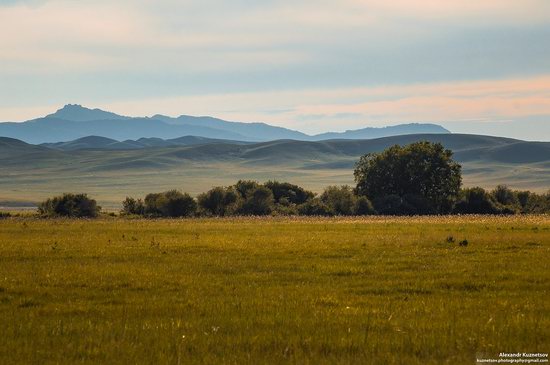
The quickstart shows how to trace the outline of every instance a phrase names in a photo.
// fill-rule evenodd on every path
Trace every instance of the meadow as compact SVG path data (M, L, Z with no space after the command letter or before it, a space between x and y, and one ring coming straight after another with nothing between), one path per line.
M377 217L353 218L249 218L155 220L103 218L97 220L12 218L0 220L0 316L1 320L0 363L73 364L124 363L147 364L261 364L265 363L318 364L473 364L478 357L496 358L499 352L549 352L550 346L550 216L456 216L407 218Z

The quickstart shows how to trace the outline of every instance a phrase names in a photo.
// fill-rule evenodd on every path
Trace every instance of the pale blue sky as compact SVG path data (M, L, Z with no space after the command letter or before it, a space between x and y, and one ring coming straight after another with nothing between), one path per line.
M378 0L302 1L124 0L120 1L0 0L0 121L19 121L46 114L67 103L77 103L133 116L164 114L210 115L238 121L262 121L311 133L411 122L438 122L454 131L502 135L535 140L550 140L550 0Z

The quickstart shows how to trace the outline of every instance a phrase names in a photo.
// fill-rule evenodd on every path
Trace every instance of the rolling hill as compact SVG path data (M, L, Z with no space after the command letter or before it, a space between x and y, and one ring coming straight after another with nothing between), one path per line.
M262 181L270 179L286 180L317 191L330 184L353 184L353 166L360 156L366 153L380 151L395 144L406 144L421 140L440 142L454 151L455 159L463 164L464 184L491 187L503 183L515 188L545 191L550 187L550 142L528 142L512 139L486 136L455 134L422 134L387 137L369 140L348 140L342 139L319 141L280 140L255 143L249 143L221 140L213 140L190 136L170 140L154 139L118 141L99 137L89 137L70 142L39 146L8 138L0 138L0 201L17 200L38 201L53 194L68 191L85 191L96 197L106 206L117 206L126 195L141 196L148 192L177 188L196 194L216 185L229 185L240 179L254 179Z
M261 123L251 123L231 122L211 117L204 117L182 116L174 118L158 114L151 117L133 118L98 109L91 109L76 105L69 104L55 112L44 117L18 123L10 122L0 123L0 136L15 138L32 144L49 143L56 143L60 141L70 141L93 135L121 141L148 138L172 139L177 136L193 135L199 137L240 141L256 142L283 139L291 139L309 141L323 140L335 138L354 139L364 139L406 134L431 133L449 133L449 131L440 126L432 124L409 124L380 128L368 128L340 133L329 133L312 136L293 130Z

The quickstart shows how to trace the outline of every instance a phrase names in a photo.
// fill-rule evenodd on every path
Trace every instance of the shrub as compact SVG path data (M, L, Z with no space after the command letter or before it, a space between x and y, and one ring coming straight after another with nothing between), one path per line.
M92 218L97 217L101 209L97 204L95 200L88 197L87 194L77 194L65 193L63 195L51 198L39 204L38 209L39 214L43 216L56 217L77 217L75 218L87 217Z
M7 218L11 217L11 214L8 212L4 212L0 211L0 219Z
M142 200L140 199L135 199L130 197L126 197L122 204L123 206L121 213L125 215L144 215L145 213L145 206Z
M356 199L355 208L354 208L356 216L357 215L371 215L376 214L376 212L370 200L366 197L365 196L361 196Z
M251 191L255 190L256 189L260 186L257 181L247 180L239 180L234 186L234 188L241 198L245 199Z
M455 213L466 214L502 214L503 212L502 207L494 199L494 198L481 187L475 187L473 188L468 188L461 191L461 196L459 200L456 204L454 210Z
M272 181L268 181L263 185L272 191L274 198L275 202L279 204L288 205L287 203L294 204L302 204L314 197L314 193L306 190L296 185L285 182Z
M354 194L352 189L346 185L341 186L331 186L327 187L321 195L320 200L331 210L333 214L338 215L351 215L355 214L356 198Z
M197 209L197 204L193 198L188 194L175 190L165 192L148 194L145 198L145 213L153 216L172 217L180 217L191 216L195 214Z
M529 191L517 191L516 194L517 199L522 211L527 207L530 198L531 192Z
M273 194L270 189L263 186L257 186L254 188L248 189L244 200L238 210L238 213L245 215L270 215L274 208L274 199Z
M298 212L300 215L311 216L329 216L333 215L332 210L324 203L318 198L313 198L305 203L298 206Z
M491 195L495 200L497 202L502 205L507 206L513 206L517 207L519 205L519 201L516 193L509 188L505 185L498 185L495 189L491 191Z
M533 213L535 214L550 213L550 192L546 193L547 194L542 194L530 193L525 207L521 210L525 213Z
M298 206L296 204L292 204L288 203L290 204L276 204L272 213L272 214L284 216L290 216L297 215L299 214L298 210Z
M198 200L198 204L201 210L208 215L217 216L224 216L232 213L236 208L236 204L238 200L239 196L234 189L221 187L215 187L207 192L199 195L197 199Z

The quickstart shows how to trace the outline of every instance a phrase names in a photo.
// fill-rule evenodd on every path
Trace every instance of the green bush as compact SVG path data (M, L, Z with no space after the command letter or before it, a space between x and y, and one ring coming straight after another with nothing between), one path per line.
M306 190L296 185L285 182L269 181L264 184L265 187L269 188L272 192L276 203L284 205L295 204L302 204L314 197L314 193Z
M174 190L161 193L153 193L146 196L144 201L145 209L145 214L152 216L169 217L186 217L195 215L197 208L197 204L193 198L189 194Z
M538 194L530 192L526 203L522 210L523 213L541 214L546 213L550 213L550 192L543 194Z
M4 212L0 211L0 219L7 218L11 217L11 214L8 212Z
M48 199L38 205L38 211L40 215L51 217L69 217L84 218L82 217L92 218L97 217L101 209L97 204L95 200L88 197L87 194L78 194L66 193L62 195Z
M492 195L488 193L482 187L475 187L461 190L460 198L454 208L454 213L465 214L501 214L505 213L502 206L494 199Z
M518 192L513 191L505 185L499 185L494 189L492 190L490 194L497 203L501 205L501 214L515 214L521 211L522 209L518 196Z
M232 214L235 210L239 197L238 193L233 188L215 187L207 192L200 194L197 199L199 207L204 214L211 216L224 216Z
M333 214L332 210L324 203L318 198L313 198L305 203L298 206L298 212L300 215L311 216L332 216Z
M246 199L250 192L258 188L260 185L258 182L250 180L239 180L233 187L237 193L238 193L241 198Z
M122 204L123 206L123 210L122 208L121 214L126 215L144 215L145 213L145 206L142 200L140 199L135 199L130 197L126 197Z
M331 186L327 187L321 195L320 199L331 211L335 215L351 215L355 214L356 202L356 197L351 187L345 185L341 186Z
M237 213L244 215L267 215L271 214L274 209L274 199L273 194L270 189L263 186L257 186L246 190L245 198L238 209Z
M356 198L355 209L355 214L358 215L372 215L376 214L376 212L371 202L367 197L363 196Z

